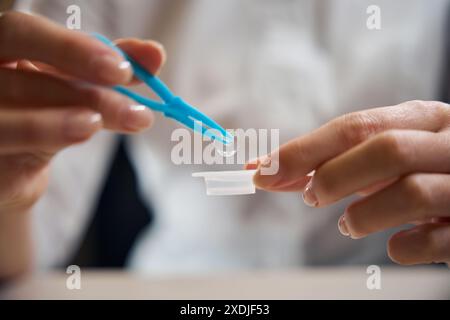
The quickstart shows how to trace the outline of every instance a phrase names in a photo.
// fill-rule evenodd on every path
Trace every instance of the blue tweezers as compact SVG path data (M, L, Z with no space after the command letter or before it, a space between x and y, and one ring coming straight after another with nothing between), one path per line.
M115 86L114 90L129 97L139 103L148 107L153 110L163 113L166 117L171 118L181 123L187 127L213 140L216 140L224 144L227 144L233 141L233 136L223 128L216 122L172 93L168 87L157 77L149 73L140 65L121 50L109 39L102 35L95 33L94 37L118 52L131 64L135 77L139 79L153 90L163 102L154 101L121 86Z

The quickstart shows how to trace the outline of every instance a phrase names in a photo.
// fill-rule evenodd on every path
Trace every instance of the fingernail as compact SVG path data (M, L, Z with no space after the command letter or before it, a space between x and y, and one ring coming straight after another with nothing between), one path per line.
M304 191L302 195L305 204L311 207L315 207L318 205L318 201L316 196L313 190L312 185L313 179L311 179L306 186Z
M348 230L345 220L345 215L343 215L339 218L338 223L338 228L341 234L345 236L350 236L350 232Z
M262 167L269 168L271 166L272 160L271 156L266 156L260 159L260 166Z
M281 179L281 177L279 173L275 174L264 174L262 171L265 169L270 168L273 164L272 162L274 161L270 155L263 157L259 159L259 164L253 180L255 185L258 187L263 189L275 186Z
M153 118L152 112L146 107L142 105L132 105L125 109L123 118L122 123L125 129L133 131L139 131L149 127L151 125Z
M84 111L68 116L67 123L65 133L70 141L81 141L86 139L90 137L94 133L102 127L102 117L100 113L96 113L91 111Z
M131 64L127 61L122 58L111 55L102 55L95 57L92 61L92 65L95 70L99 76L103 81L108 82L115 84L126 84L131 80L132 76L132 71Z
M243 170L257 170L257 166L256 164L246 163L245 163L243 167Z
M254 158L250 160L245 163L244 168L246 170L253 168L253 169L257 169L259 164L259 160L258 158Z

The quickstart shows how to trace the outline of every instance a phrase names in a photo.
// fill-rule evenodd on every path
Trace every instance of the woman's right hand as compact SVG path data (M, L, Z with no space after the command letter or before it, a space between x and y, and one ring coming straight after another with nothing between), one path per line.
M66 147L86 140L103 127L119 132L132 133L149 127L152 121L152 114L150 110L138 105L133 101L107 88L107 86L129 84L132 80L132 71L130 65L115 51L89 36L63 28L43 18L15 12L5 12L0 17L0 215L29 209L41 195L46 186L48 162L55 153ZM144 65L152 74L158 70L164 59L163 48L155 42L130 39L120 41L119 46Z

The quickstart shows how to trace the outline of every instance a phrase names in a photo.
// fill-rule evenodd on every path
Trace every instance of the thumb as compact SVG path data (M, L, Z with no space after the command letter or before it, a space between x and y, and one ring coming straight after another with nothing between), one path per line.
M125 52L133 59L142 66L150 73L154 75L157 75L162 67L166 60L166 53L163 46L159 43L155 41L151 40L143 41L145 40L136 39L120 39L116 41L118 47L122 49Z

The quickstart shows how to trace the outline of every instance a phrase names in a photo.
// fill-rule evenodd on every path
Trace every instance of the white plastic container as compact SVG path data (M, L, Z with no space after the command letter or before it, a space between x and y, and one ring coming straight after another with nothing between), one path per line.
M205 181L206 187L206 191L207 195L233 195L254 194L256 190L255 189L255 185L253 183L253 177L257 170L240 170L238 171L220 171L200 172L191 174L194 177L203 177Z

